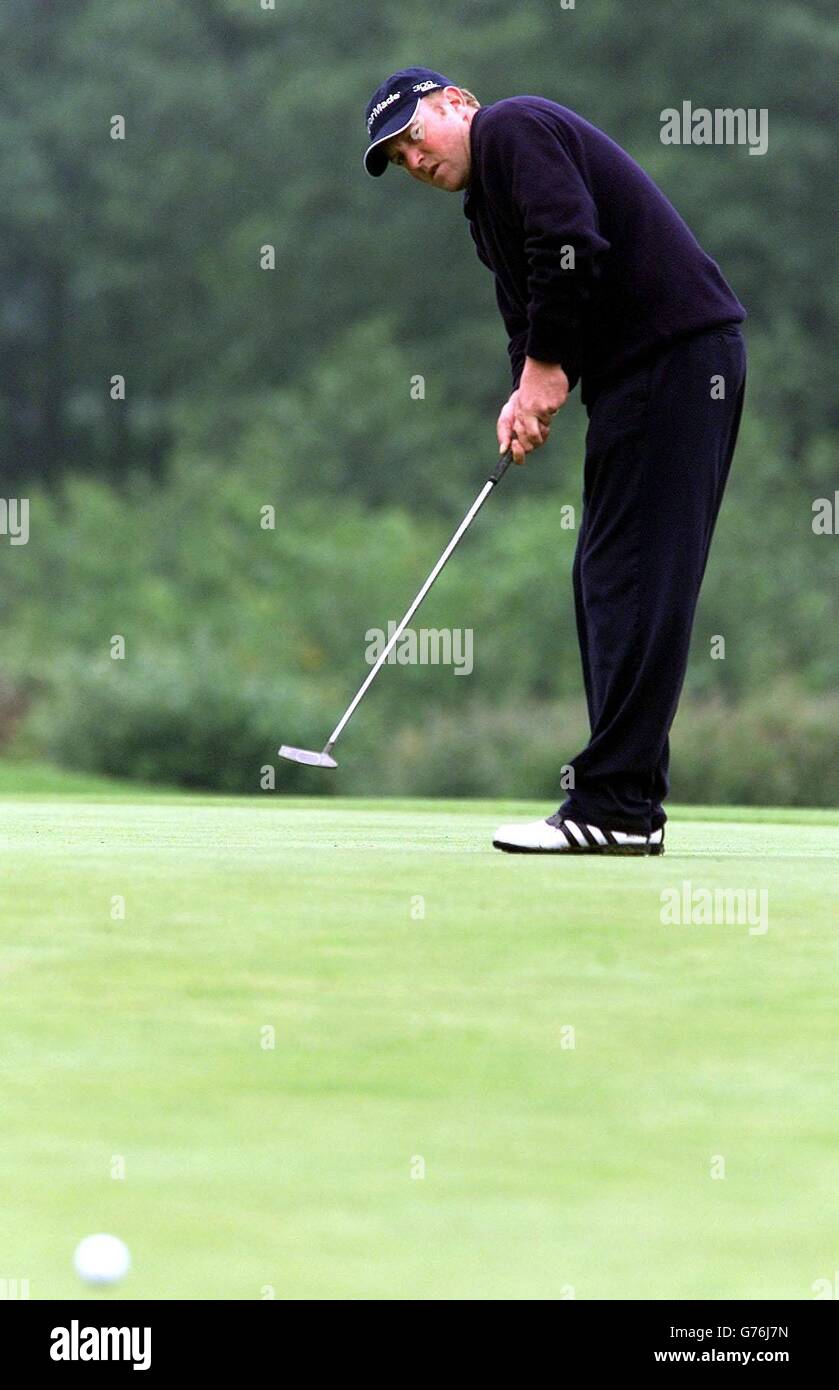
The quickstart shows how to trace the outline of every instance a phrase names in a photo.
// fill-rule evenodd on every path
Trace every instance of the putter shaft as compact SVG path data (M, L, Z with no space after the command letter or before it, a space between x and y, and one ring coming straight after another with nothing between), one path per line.
M495 469L454 534L370 671L332 732L323 752L331 756L332 748L397 641L424 599L464 534L469 527L490 493L503 476L512 459L512 453L509 448L500 458Z

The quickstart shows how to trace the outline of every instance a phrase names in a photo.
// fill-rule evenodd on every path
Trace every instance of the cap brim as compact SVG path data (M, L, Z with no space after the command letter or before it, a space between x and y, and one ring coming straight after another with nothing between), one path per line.
M379 177L384 173L389 163L389 159L382 148L383 144L409 127L414 119L422 98L421 96L405 119L404 112L395 114L384 127L375 141L369 145L364 157L364 167L370 176Z

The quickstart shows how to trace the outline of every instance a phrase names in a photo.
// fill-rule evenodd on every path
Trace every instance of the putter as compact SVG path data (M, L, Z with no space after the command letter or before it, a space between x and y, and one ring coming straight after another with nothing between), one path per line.
M314 751L283 745L278 750L281 757L298 763L325 768L334 768L338 765L332 754L337 740L403 631L429 591L451 555L493 489L502 478L512 459L512 452L509 448L500 458L494 470L408 609L369 673L335 727L321 752Z

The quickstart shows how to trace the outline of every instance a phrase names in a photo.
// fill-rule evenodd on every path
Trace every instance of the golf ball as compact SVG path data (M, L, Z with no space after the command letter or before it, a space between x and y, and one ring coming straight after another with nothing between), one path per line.
M74 1253L73 1262L77 1274L86 1282L96 1284L112 1284L123 1278L128 1271L131 1262L130 1253L125 1243L114 1235L102 1233L90 1235L81 1240Z

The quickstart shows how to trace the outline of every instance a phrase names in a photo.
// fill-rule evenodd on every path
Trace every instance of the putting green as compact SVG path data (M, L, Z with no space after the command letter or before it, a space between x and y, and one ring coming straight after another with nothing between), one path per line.
M488 841L499 820L544 814L545 806L106 795L81 788L72 796L7 797L0 804L0 1013L2 1017L2 1279L28 1280L31 1298L70 1298L79 1292L70 1257L83 1234L111 1230L129 1243L135 1267L110 1298L607 1298L812 1298L815 1281L833 1278L839 1248L835 946L839 814L682 810L670 822L664 859L567 859L498 855ZM758 935L743 921L674 925L661 922L662 890L766 890L769 929Z

